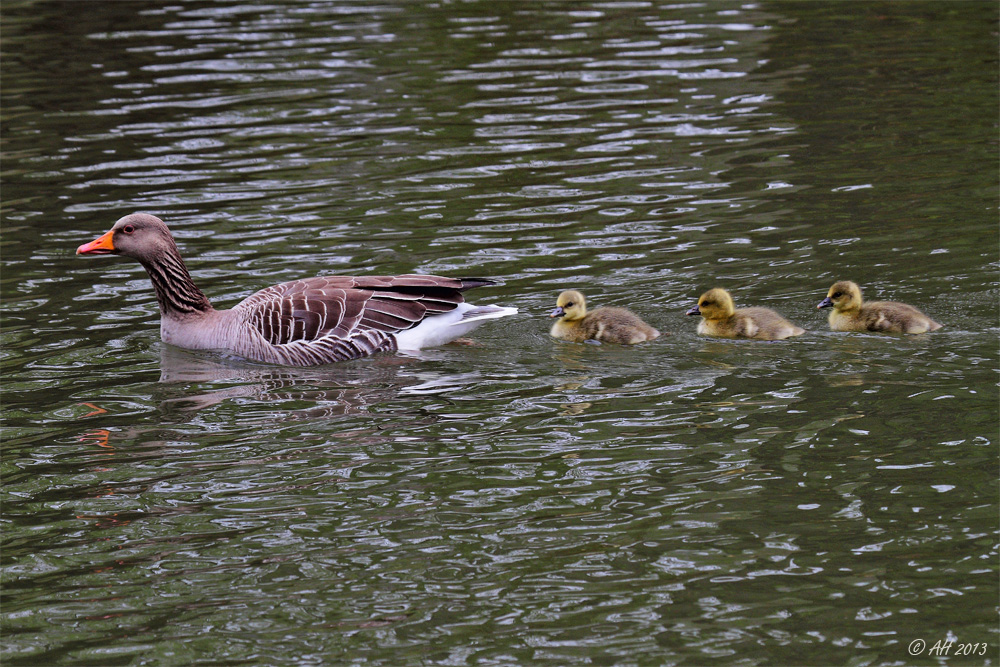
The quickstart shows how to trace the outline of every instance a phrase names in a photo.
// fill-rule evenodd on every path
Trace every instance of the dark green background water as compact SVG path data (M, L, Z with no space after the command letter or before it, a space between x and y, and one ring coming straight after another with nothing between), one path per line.
M996 2L794 3L511 2L315 3L9 2L0 7L2 83L2 624L3 664L74 665L777 665L997 664L998 660L998 132ZM167 219L200 286L221 308L280 280L319 274L424 272L502 277L506 286L476 290L475 301L518 306L522 314L478 330L474 344L301 370L265 367L167 348L159 341L156 303L142 269L124 260L75 258L74 249L136 209ZM553 342L546 333L556 294L569 286L584 289L593 305L627 305L670 336L634 349ZM816 304L836 279L854 279L870 298L907 300L946 326L935 334L907 337L830 333ZM730 288L739 304L772 306L810 332L783 344L699 339L684 311L715 284ZM927 656L937 641L953 641L948 656Z

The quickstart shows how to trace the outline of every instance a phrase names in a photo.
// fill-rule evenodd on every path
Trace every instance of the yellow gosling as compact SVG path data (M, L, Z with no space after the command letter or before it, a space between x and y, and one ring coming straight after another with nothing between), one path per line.
M702 319L698 327L698 333L703 335L730 338L747 338L761 340L779 340L803 334L806 330L791 323L770 308L756 307L736 309L730 293L721 288L713 288L702 295L699 299L698 304L688 311L687 315L701 315Z
M934 321L913 306L891 301L864 303L859 285L850 281L838 281L829 290L827 296L818 304L816 308L832 308L829 317L830 329L836 331L860 331L915 334L938 330L942 325Z
M603 342L627 345L653 340L659 336L660 332L647 324L632 312L622 308L602 307L588 313L584 296L579 291L569 290L561 293L557 300L557 306L551 313L551 317L559 318L551 328L550 333L553 337L573 342L583 342L591 339Z

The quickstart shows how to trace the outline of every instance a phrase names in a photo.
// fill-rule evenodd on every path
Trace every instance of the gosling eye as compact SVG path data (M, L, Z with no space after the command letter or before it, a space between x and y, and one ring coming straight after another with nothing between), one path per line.
M128 224L123 227L121 231L126 234L133 234L135 230L134 226L130 224Z
M837 292L832 295L833 296L831 297L835 299L840 297L843 295L842 292Z
M572 302L568 302L570 303L565 304L564 308L566 308L573 307L575 304Z
M708 300L701 302L700 306L709 306L713 305L713 302Z

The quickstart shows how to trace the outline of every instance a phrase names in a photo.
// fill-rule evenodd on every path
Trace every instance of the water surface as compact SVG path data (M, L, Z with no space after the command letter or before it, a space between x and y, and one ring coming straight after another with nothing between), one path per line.
M5 3L3 7L2 361L3 365L3 662L12 665L364 664L820 665L997 664L997 11L994 3L707 3L470 1L433 3ZM168 221L200 287L222 308L274 282L323 273L433 273L503 277L505 286L473 291L474 300L518 306L521 315L475 332L474 343L309 369L282 369L169 348L159 341L156 302L140 267L116 258L77 259L73 250L137 209ZM553 342L547 316L560 289L581 288L595 305L626 305L670 335L634 349ZM816 306L835 279L861 282L868 297L912 302L946 326L934 334L908 337L831 333ZM810 331L781 344L700 339L686 311L701 292L717 284L732 290L739 305L769 305ZM927 656L938 640L956 642L948 656ZM928 643L917 658L907 651L917 638Z

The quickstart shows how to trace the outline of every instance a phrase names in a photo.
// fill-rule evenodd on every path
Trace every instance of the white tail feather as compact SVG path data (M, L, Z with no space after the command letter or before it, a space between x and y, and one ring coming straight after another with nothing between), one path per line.
M476 306L462 313L460 321L450 324L454 326L478 320L493 319L515 314L518 312L518 308L492 305L486 306Z
M442 345L470 332L487 320L513 315L518 312L517 308L491 305L485 306L476 306L466 303L461 303L453 311L424 319L419 325L395 335L398 348L402 350L417 350L427 347Z

